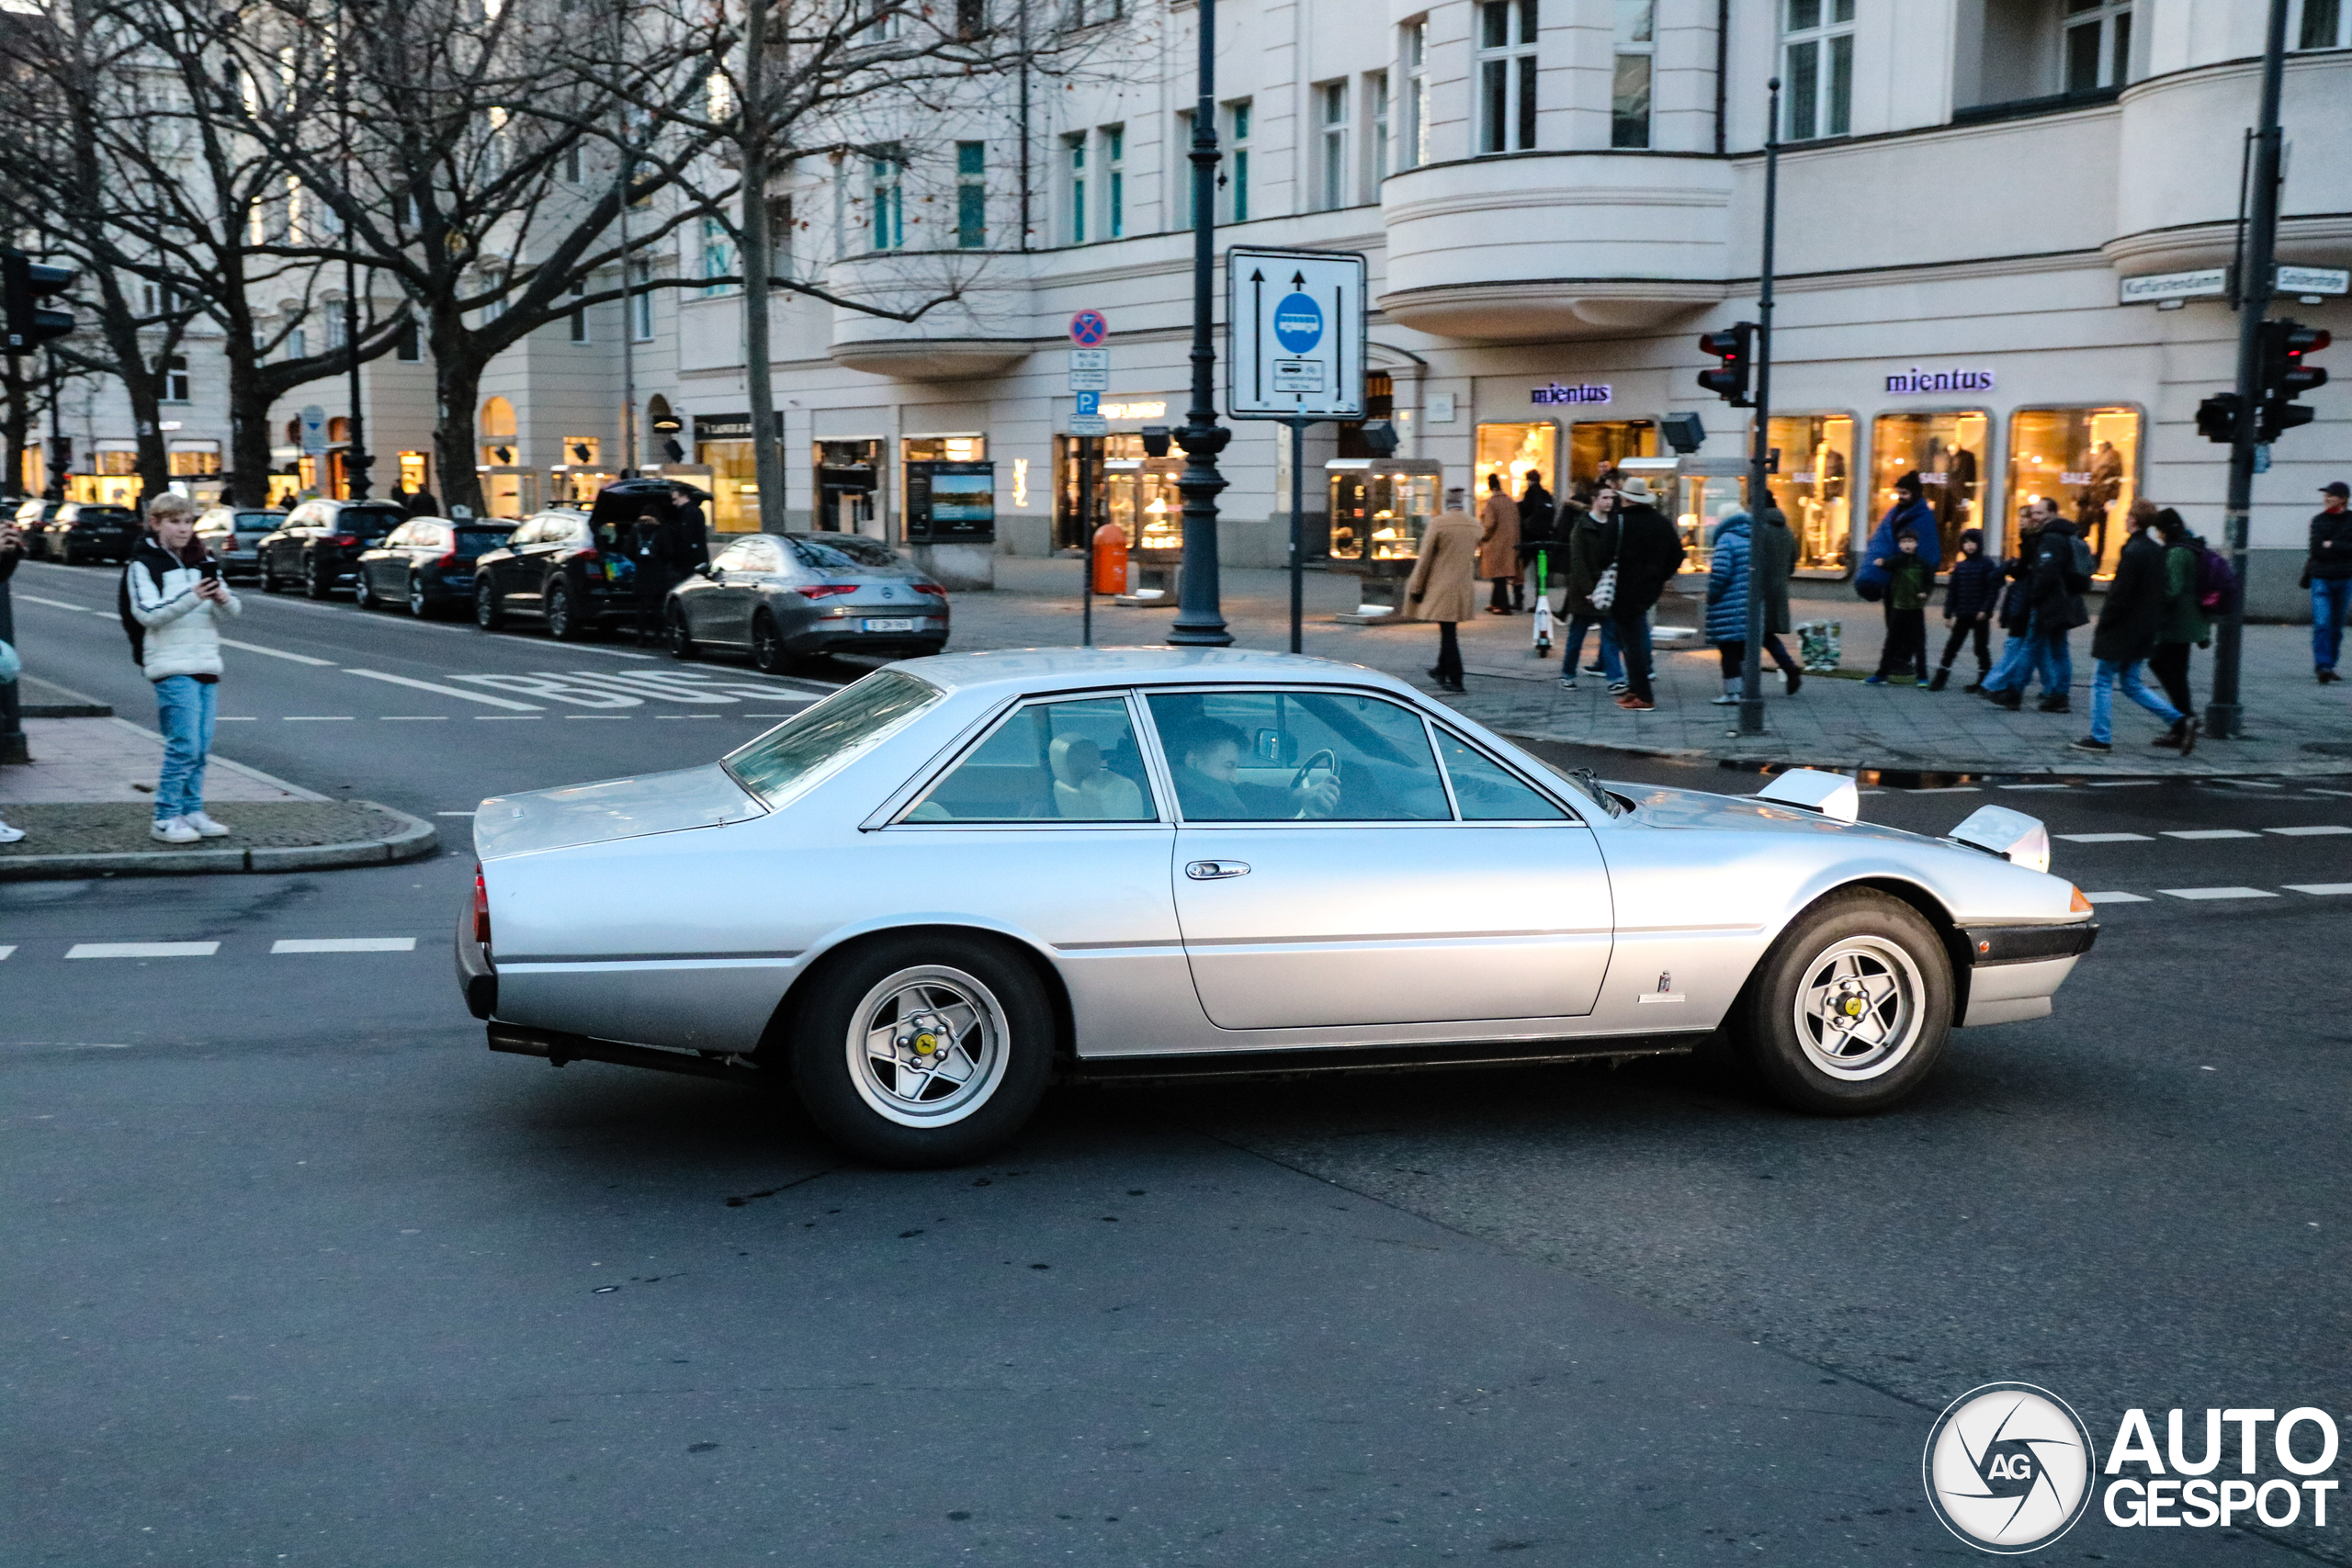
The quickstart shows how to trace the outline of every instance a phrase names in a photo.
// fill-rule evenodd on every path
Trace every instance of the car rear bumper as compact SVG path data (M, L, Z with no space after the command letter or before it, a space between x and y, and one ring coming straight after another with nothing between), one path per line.
M459 911L455 936L455 958L458 981L469 1012L478 1019L488 1020L494 1014L497 999L497 976L492 955L474 937L474 909L469 899Z
M1962 932L1970 954L1960 1027L1976 1027L2025 1021L2050 1015L2052 998L2080 959L2096 942L2099 929L2095 919L2064 924L1967 928Z

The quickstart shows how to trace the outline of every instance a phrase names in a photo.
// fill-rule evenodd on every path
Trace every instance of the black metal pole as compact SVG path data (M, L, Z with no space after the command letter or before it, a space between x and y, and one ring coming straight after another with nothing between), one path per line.
M347 500L367 500L370 493L362 399L362 368L359 354L359 316L354 252L346 222L343 238L345 286L345 341L350 361L347 384L349 403L344 468ZM336 79L344 167L343 182L346 194L353 188L350 165L351 132L347 82L348 64L343 58L349 41L340 4L335 12Z
M1179 479L1183 525L1180 607L1168 641L1180 646L1228 646L1234 640L1222 615L1219 581L1216 497L1227 485L1217 468L1217 458L1232 434L1216 423L1214 379L1216 356L1213 340L1216 175L1220 159L1216 128L1215 75L1215 0L1198 0L1198 90L1191 145L1194 214L1193 296L1191 401L1187 422L1174 435L1189 459Z
M1303 441L1306 420L1289 421L1291 438L1291 508L1289 550L1290 601L1289 649L1293 654L1302 653L1304 527L1303 499Z
M1096 557L1094 528L1091 516L1091 487L1088 458L1090 437L1072 437L1076 482L1075 513L1082 546L1082 646L1091 648L1091 609Z
M1777 202L1778 118L1781 81L1777 76L1769 81L1768 127L1765 143L1765 184L1758 334L1756 339L1754 418L1749 481L1749 557L1745 651L1737 732L1745 737L1766 733L1761 682L1762 644L1766 627L1765 603L1757 570L1766 512L1772 504L1768 482Z
M2237 423L2232 447L2223 524L2225 545L2237 581L2216 632L2211 700L2207 710L2206 731L2214 739L2244 735L2240 683L2249 514L2255 468L2261 372L2262 328L2272 296L2281 153L2280 107L2288 0L2270 0L2255 146L2250 215L2238 288L2240 314L2236 382Z

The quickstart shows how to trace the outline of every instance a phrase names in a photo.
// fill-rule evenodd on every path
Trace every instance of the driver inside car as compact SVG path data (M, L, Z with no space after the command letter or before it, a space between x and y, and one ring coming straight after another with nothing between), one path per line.
M1289 791L1289 812L1254 810L1244 798L1237 778L1245 742L1239 730L1220 721L1207 720L1186 731L1178 750L1180 761L1173 773L1176 790L1186 817L1198 820L1263 820L1285 816L1295 818L1329 818L1337 813L1343 787L1335 771L1313 770Z

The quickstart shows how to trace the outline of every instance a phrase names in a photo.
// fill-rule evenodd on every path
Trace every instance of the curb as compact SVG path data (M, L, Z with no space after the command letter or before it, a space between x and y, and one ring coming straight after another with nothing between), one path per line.
M373 801L355 801L404 825L388 839L356 840L313 846L266 847L238 850L165 850L94 854L35 855L0 860L0 881L52 879L100 875L157 875L281 872L395 863L431 855L439 846L434 824Z

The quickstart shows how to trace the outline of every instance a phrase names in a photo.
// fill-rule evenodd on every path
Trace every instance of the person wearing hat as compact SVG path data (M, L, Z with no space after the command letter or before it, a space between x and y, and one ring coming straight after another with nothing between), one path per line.
M2346 624L2352 616L2352 510L2347 510L2347 500L2352 500L2352 488L2339 480L2323 486L2324 508L2311 519L2309 554L2302 577L2311 592L2312 614L2312 645L2316 679L2323 685L2340 679L2336 671Z
M1465 691L1456 626L1476 614L1475 591L1481 536L1480 525L1463 510L1464 492L1457 487L1446 492L1447 507L1425 527L1416 564L1407 585L1404 619L1437 622L1442 635L1438 662L1428 673L1442 691L1458 694Z
M1610 612L1615 625L1628 690L1615 700L1622 709L1637 712L1655 709L1648 614L1673 578L1687 553L1676 527L1658 511L1646 481L1638 475L1623 479L1595 495L1595 516L1618 523L1617 581Z

